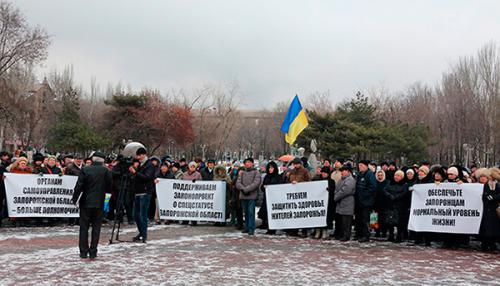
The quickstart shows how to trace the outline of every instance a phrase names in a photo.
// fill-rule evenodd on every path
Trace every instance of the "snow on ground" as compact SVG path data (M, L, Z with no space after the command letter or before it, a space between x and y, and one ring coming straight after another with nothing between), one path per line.
M207 225L185 226L175 225L159 225L150 227L150 239L147 244L135 243L123 243L108 245L110 227L106 226L102 232L98 258L93 261L78 258L78 227L32 228L0 228L0 285L74 285L78 284L117 285L323 285L329 284L410 285L500 285L500 255L484 253L474 250L447 250L436 247L418 247L379 241L368 244L360 244L354 241L345 243L331 240L324 241L281 236L270 236L260 233L253 237L242 234L229 227L215 227ZM135 234L135 228L127 226L121 233L123 239L131 239Z

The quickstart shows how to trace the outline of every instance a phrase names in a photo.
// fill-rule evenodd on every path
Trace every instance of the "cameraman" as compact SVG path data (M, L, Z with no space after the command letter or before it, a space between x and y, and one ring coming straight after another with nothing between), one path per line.
M135 194L134 215L139 233L136 237L135 236L132 241L145 243L147 239L148 213L151 196L155 186L154 179L155 181L155 169L150 160L148 160L146 149L141 147L136 152L136 159L140 161L138 165L130 166L129 171L134 178Z

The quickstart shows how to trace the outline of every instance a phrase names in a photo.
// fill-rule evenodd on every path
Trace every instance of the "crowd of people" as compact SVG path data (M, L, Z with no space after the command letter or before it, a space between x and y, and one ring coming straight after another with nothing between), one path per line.
M370 242L374 237L397 243L405 241L428 246L433 242L439 243L444 247L461 247L469 244L471 236L460 234L436 233L418 233L408 230L413 185L419 184L452 182L460 184L475 183L483 184L483 214L479 234L473 237L481 242L482 249L488 251L496 250L496 243L500 242L500 219L499 215L500 191L500 169L472 167L432 165L426 162L409 166L399 166L394 162L376 162L361 160L356 163L339 157L335 160L326 159L317 166L311 166L306 158L295 158L288 162L269 161L256 163L251 157L242 161L222 162L198 159L188 162L184 157L177 160L169 156L148 158L146 150L139 150L136 157L129 161L122 157L105 159L104 164L112 173L111 196L106 220L119 220L138 227L139 233L133 240L146 242L147 236L147 226L149 222L160 224L178 223L196 225L196 221L183 221L177 222L160 219L155 183L160 179L226 181L226 222L214 224L220 226L233 226L250 236L255 234L257 216L262 222L258 228L267 229L266 235L275 235L279 230L269 229L266 205L266 188L271 185L322 180L328 181L328 201L327 222L325 228L282 230L286 235L345 241L355 239L362 243ZM1 153L0 175L6 172L21 174L46 174L78 176L84 167L92 165L92 158L86 158L80 155L48 156L38 153L34 154L30 163L25 153L14 157L5 152ZM0 216L16 225L42 225L64 223L78 223L74 219L23 219L9 218L6 211L5 188L3 181L0 185ZM117 198L120 191L124 191L123 217L116 217L119 212ZM258 213L254 213L259 204ZM354 238L351 232L354 226Z

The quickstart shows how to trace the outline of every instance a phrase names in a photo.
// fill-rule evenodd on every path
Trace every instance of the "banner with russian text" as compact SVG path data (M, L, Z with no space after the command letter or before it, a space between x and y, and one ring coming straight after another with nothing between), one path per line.
M177 220L198 221L225 222L226 192L226 183L221 181L196 181L196 182L180 180L160 179L156 187L156 191L158 199L159 209L161 219Z
M328 192L327 190L328 184L326 180L325 181L303 182L305 183L272 185L266 186L266 196L268 217L269 229L290 229L307 228L322 227L326 226L326 219L328 204Z
M79 216L78 208L71 201L74 190L78 177L74 176L42 175L20 174L5 173L5 179L6 197L9 217L60 217L67 218Z
M482 200L483 184L470 184L442 183L440 184L420 184L413 187L410 217L408 228L413 231L424 232L452 233L463 234L478 234L479 232L483 210L483 204Z

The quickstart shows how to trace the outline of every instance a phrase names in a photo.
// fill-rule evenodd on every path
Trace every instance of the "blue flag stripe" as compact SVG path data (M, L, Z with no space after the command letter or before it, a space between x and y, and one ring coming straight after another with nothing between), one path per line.
M293 100L288 110L283 123L280 130L285 133L288 133L289 129L290 126L295 119L298 115L302 108L301 104L297 95L296 95Z

